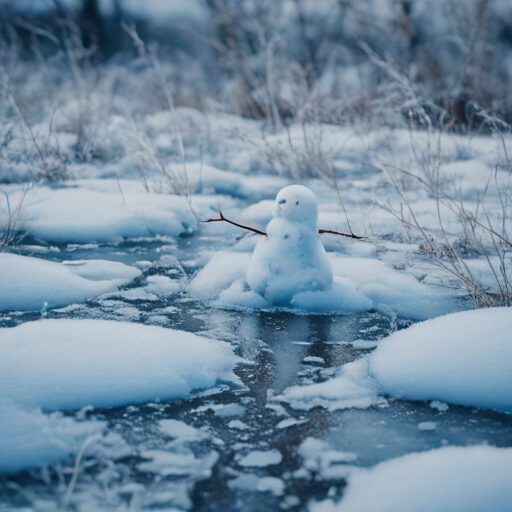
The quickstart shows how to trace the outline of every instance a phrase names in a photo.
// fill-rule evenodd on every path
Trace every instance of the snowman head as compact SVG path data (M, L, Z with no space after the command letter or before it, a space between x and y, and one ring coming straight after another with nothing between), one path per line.
M277 194L276 201L276 205L273 214L273 218L283 218L290 221L316 226L318 218L318 202L314 193L307 187L300 185L292 185L284 188Z

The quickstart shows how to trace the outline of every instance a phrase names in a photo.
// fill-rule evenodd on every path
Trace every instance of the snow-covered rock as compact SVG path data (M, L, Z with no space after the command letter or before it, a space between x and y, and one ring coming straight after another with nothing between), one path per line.
M493 308L482 310L459 312L416 324L404 330L395 333L380 341L376 350L370 355L341 367L337 375L326 382L304 386L292 386L274 399L288 402L295 408L308 409L318 405L331 409L350 407L366 407L379 403L379 394L410 400L436 400L441 407L444 402L461 405L512 412L512 308Z
M192 333L130 323L96 320L39 320L14 327L0 329L0 396L27 407L41 407L45 409L76 409L84 406L107 407L147 401L177 399L185 397L195 390L213 387L217 381L229 382L237 386L240 382L232 370L240 360L227 343L197 336Z
M504 512L512 510L512 487L509 482L512 471L512 448L502 449L489 446L457 447L451 446L420 453L413 453L383 462L370 469L353 469L348 479L348 485L344 492L341 502L336 504L330 499L320 502L312 502L309 506L309 512L364 512L372 510L380 512L470 512Z
M87 299L115 290L119 287L127 284L135 278L141 275L141 270L120 263L100 260L78 261L73 261L61 263L52 262L47 260L5 253L0 253L0 310L13 310L36 311L45 308L53 308L65 306L70 304L83 302Z

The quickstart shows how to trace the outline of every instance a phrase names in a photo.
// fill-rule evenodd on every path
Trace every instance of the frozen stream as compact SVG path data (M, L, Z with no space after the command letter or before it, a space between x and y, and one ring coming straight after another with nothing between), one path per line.
M230 389L224 385L189 399L81 412L87 417L106 420L110 431L121 435L132 450L121 457L96 457L85 452L72 493L66 499L72 467L59 465L0 478L0 510L58 510L65 504L72 510L174 510L217 511L306 510L308 501L340 496L344 491L344 465L368 466L409 453L449 445L472 445L486 443L499 447L512 445L512 416L469 408L391 399L375 408L331 411L318 407L301 412L270 399L288 386L320 381L328 377L328 369L357 359L393 329L409 326L409 321L391 319L378 312L330 315L310 315L213 309L182 294L176 298L147 300L127 294L114 297L90 300L84 304L42 313L6 312L0 316L0 327L10 327L45 316L49 318L105 318L157 325L194 332L232 343L238 354L249 362L235 370L247 387L240 389ZM191 276L198 270L196 260L204 249L212 250L225 248L227 240L195 236L180 238L178 243L167 240L130 242L89 246L58 246L60 251L34 252L34 246L21 254L33 254L54 260L105 259L132 265L141 261L156 262L164 254L175 256L180 263L173 266L147 266L143 275ZM319 463L315 465L299 447L311 436L321 441L329 471ZM198 429L199 435L192 435L179 443L161 420L178 420ZM174 460L165 460L164 452L177 455ZM26 239L25 245L37 243ZM128 289L137 287L137 280Z

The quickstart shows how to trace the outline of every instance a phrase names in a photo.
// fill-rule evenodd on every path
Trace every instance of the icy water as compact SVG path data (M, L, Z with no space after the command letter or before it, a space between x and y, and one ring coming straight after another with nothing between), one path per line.
M345 483L342 476L344 462L332 462L330 477L313 466L306 466L297 449L306 439L312 437L324 441L331 451L354 453L350 465L366 466L409 453L449 445L469 445L487 443L501 447L512 445L512 416L451 405L445 412L432 408L429 403L389 400L386 404L362 410L354 409L330 411L317 407L307 411L295 410L271 398L290 385L318 382L329 377L329 369L360 358L393 329L407 327L411 322L389 318L377 312L339 315L299 315L288 313L238 311L213 309L184 295L166 300L147 300L128 293L117 297L93 300L61 310L38 313L7 313L0 317L0 326L8 327L44 316L48 318L106 318L157 325L194 332L230 342L247 362L236 370L246 387L233 390L221 384L217 389L183 400L87 411L85 416L107 421L111 431L121 435L132 449L131 454L120 458L96 458L85 453L71 497L65 502L73 467L61 465L23 473L0 480L0 510L62 510L64 505L71 510L162 510L229 511L306 510L309 501L341 497ZM198 268L196 262L202 250L224 248L227 241L196 236L173 241L133 241L120 244L93 246L62 246L38 255L54 260L107 259L132 264L141 260L155 262L164 255L175 256L179 262L147 267L144 275L159 274L177 278L194 275ZM164 419L179 420L199 429L205 435L185 444L177 444L157 426ZM159 465L143 454L149 450L159 450L178 456L173 464ZM248 464L244 457L252 451L268 452L255 467ZM417 426L433 421L437 428L427 431ZM28 248L23 254L34 254L34 248ZM135 281L128 290L139 285ZM37 243L26 239L25 244Z

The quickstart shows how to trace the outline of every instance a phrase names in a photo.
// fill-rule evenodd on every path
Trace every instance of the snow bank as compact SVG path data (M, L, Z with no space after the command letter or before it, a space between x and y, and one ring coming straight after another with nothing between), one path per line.
M23 203L17 227L21 230L29 233L36 238L48 241L64 243L118 242L124 239L162 235L174 237L193 230L196 222L184 197L174 195L127 192L98 192L81 187L53 189L46 186L29 191ZM11 205L16 205L21 197L21 192L12 192L10 198Z
M236 385L240 382L231 369L240 361L228 344L185 332L166 329L160 327L101 320L39 320L11 328L0 328L0 395L28 407L41 407L45 409L76 409L84 406L107 407L131 403L184 398L193 390L212 387L218 381L226 381Z
M60 307L75 303L80 303L90 298L115 290L119 287L127 284L141 274L140 270L120 263L100 260L80 261L57 263L41 259L0 252L0 310L14 310L35 311L40 310L44 307L51 308Z
M436 400L436 407L442 407L444 402L507 412L512 412L512 347L511 339L512 325L512 308L494 308L482 310L459 312L417 324L398 332L380 341L376 350L370 355L341 367L336 376L322 383L305 386L294 386L286 389L273 399L288 402L293 408L306 409L318 406L334 409L353 407L365 408L383 401L378 395L387 394L397 398L412 400Z
M510 478L512 471L512 448L502 449L488 446L456 447L451 446L420 453L415 453L383 462L372 468L354 470L348 478L348 485L340 503L336 504L331 500L309 504L309 512L361 512L373 510L380 512L479 512L504 512L512 510L512 489Z
M321 313L332 312L360 312L379 308L386 312L393 311L401 316L417 320L421 320L452 311L456 307L453 295L445 289L419 283L413 276L393 270L378 260L367 258L350 258L328 253L335 275L333 284L328 290L302 292L295 295L290 305L294 309ZM215 306L260 309L270 309L274 307L262 297L249 289L245 276L251 257L248 253L223 251L215 254L203 269L197 274L188 287L188 291L192 296L205 300L210 300Z
M512 412L512 308L494 308L455 313L414 325L405 330L397 332L380 342L378 348L369 357L369 371L377 380L382 391L393 396L413 400L427 400L432 399L450 403Z

